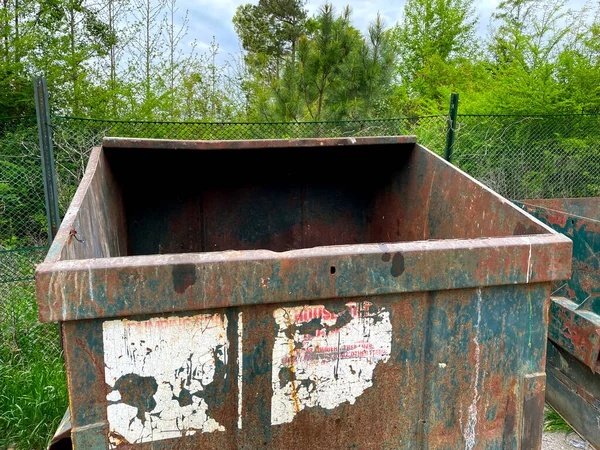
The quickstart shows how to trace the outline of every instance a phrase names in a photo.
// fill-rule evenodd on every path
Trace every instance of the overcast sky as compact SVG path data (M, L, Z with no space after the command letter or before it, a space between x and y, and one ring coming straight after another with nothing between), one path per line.
M237 7L242 4L249 3L257 4L258 0L179 0L179 7L181 11L189 10L189 41L195 39L201 52L207 48L214 36L220 47L220 61L231 59L229 55L239 53L240 49L238 39L232 24L232 18ZM392 26L400 19L405 2L404 0L331 0L335 8L339 12L348 4L352 9L352 21L355 27L364 32L376 16L379 10L388 27ZM486 36L490 17L500 0L475 0L476 12L479 18L478 34L482 37ZM308 1L307 6L310 15L314 14L325 1ZM577 8L584 0L570 0L569 4Z

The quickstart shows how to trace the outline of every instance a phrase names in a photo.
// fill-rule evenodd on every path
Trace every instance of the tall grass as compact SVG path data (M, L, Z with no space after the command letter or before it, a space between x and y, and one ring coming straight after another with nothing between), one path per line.
M68 400L64 364L59 342L59 332L56 324L40 324L37 319L34 281L24 281L0 284L3 299L10 299L0 307L0 450L14 445L15 449L30 450L45 449L58 425L68 405Z

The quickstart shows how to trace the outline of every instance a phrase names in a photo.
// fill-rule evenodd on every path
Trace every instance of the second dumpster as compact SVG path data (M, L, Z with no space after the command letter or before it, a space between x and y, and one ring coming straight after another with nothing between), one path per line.
M540 448L543 417L547 312L552 281L569 278L571 242L418 144L414 137L236 141L178 141L106 138L101 148L94 148L84 177L44 263L36 273L40 320L61 322L69 388L74 449L134 448L147 449L203 448L254 449Z
M600 250L600 198L548 199L526 200L517 204L555 229L573 240L573 270L570 280L555 283L551 299L547 366L548 380L547 401L583 436L596 448L600 448L600 261L598 257Z

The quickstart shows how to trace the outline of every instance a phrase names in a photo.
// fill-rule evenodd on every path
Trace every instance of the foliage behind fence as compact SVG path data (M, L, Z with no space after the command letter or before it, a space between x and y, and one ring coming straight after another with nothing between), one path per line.
M600 114L579 115L549 115L527 116L505 115L465 115L459 116L452 162L505 197L512 200L540 198L600 196Z
M32 116L13 118L0 118L0 448L6 448L16 441L18 448L42 448L55 428L66 406L66 386L57 324L42 324L38 322L33 278L35 265L42 261L47 251L48 237L42 172L36 118Z

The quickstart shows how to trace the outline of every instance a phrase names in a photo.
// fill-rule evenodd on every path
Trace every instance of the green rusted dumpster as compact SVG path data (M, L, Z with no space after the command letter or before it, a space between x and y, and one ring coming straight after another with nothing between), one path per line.
M76 449L132 448L149 449L272 449L539 448L544 404L547 312L551 283L570 276L571 242L416 143L415 137L363 137L359 138L244 141L174 141L107 138L92 154L84 177L46 259L36 272L40 320L61 322L69 386L73 441Z
M548 385L546 397L548 402L583 436L596 447L600 449L600 259L600 198L526 200L517 204L556 230L571 238L573 242L572 277L568 280L555 283L551 299L547 365Z

